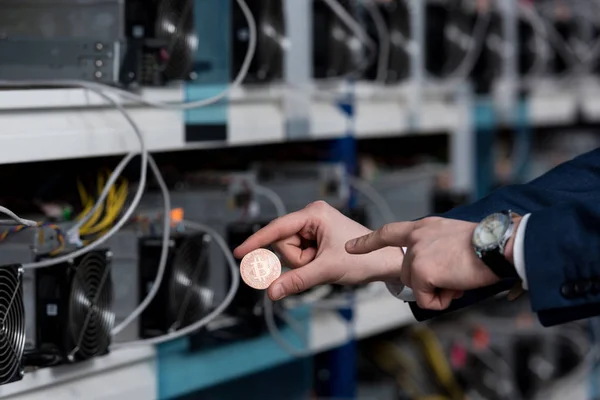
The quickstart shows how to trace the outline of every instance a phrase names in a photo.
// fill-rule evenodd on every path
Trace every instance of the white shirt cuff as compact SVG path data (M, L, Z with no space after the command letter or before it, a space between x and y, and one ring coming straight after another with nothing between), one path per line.
M412 302L416 301L414 294L411 288L407 287L401 283L395 283L386 282L386 287L391 294L395 297L401 300L408 302ZM402 249L404 254L406 254L407 248L403 247Z
M522 288L528 291L528 285L525 264L524 243L526 226L529 218L531 214L527 214L522 218L516 233L515 236L513 251L514 263L515 268L518 274L522 281Z

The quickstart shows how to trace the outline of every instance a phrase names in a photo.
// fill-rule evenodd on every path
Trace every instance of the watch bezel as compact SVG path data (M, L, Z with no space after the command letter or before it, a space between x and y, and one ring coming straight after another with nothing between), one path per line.
M512 217L513 213L510 210L498 212L489 215L479 222L473 233L472 242L473 247L479 258L483 257L485 253L498 250L503 254L504 252L504 247L512 235L512 231L514 227L514 223ZM498 241L487 245L480 245L481 240L478 240L478 234L484 222L492 218L501 216L506 219L504 231Z

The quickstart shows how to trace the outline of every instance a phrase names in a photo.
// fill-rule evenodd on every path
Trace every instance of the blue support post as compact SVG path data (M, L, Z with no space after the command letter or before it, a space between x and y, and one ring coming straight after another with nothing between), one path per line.
M515 127L515 136L514 138L515 142L513 158L513 181L517 183L523 183L528 180L529 164L530 155L532 148L532 131L529 119L529 111L527 99L523 98L517 104Z
M346 307L337 310L347 323L349 331L349 339L347 343L331 351L330 364L330 384L328 396L340 399L351 399L356 398L357 344L354 338L354 295L349 293ZM338 108L347 118L348 123L346 135L334 141L331 150L331 161L344 163L349 176L354 175L358 172L357 151L356 141L354 136L355 106L352 87L350 92L337 103ZM356 205L356 194L351 190L348 206L353 209Z
M478 99L475 103L474 117L475 121L474 127L476 132L475 137L476 176L475 199L479 199L490 193L493 190L495 173L494 166L494 143L496 132L496 117L493 102L489 99Z

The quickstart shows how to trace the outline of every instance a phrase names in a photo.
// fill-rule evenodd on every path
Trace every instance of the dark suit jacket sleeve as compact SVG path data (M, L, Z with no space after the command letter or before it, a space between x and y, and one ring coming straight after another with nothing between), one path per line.
M531 213L525 235L525 262L532 307L544 325L552 325L600 314L600 149L596 149L559 166L528 184L507 186L499 189L481 200L470 205L459 207L443 215L444 217L477 222L494 212L510 209L522 215ZM462 299L455 300L449 309L441 313L424 310L411 302L411 309L419 321L471 305L493 295L509 289L515 281L504 281L494 286L466 293Z

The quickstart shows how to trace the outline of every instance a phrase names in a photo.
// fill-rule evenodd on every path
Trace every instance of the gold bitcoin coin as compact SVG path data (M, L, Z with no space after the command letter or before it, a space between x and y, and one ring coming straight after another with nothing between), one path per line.
M240 273L243 280L247 285L255 289L263 290L268 288L281 274L281 263L277 256L271 251L264 249L258 249L247 254L242 260L240 266Z

